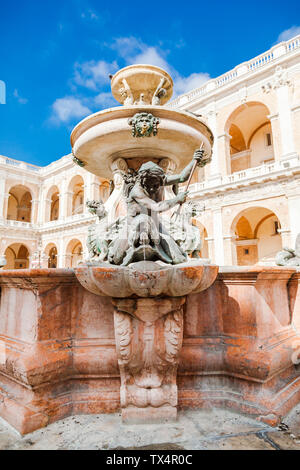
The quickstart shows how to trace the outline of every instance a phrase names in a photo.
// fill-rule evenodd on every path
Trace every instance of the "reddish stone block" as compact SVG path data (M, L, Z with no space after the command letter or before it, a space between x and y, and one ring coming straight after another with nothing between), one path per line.
M23 434L30 432L69 415L79 413L110 413L120 409L120 377L114 331L114 308L110 299L90 293L79 284L72 270L44 269L40 270L9 270L0 272L1 299L0 308L0 415ZM180 353L177 380L179 407L228 407L248 414L274 426L294 406L300 401L300 370L295 361L300 343L300 273L291 268L242 267L222 269L214 284L204 292L187 296L184 312L183 347Z

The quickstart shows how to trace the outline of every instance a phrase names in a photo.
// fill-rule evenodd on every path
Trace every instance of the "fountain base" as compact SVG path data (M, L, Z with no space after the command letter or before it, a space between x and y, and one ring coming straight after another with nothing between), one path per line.
M114 320L116 344L121 380L120 399L121 399L122 417L124 422L155 422L176 419L178 399L177 385L176 381L177 377L178 358L182 346L183 330L183 306L185 302L185 296L175 298L112 299L115 307Z
M174 405L148 406L122 405L123 390L115 338L114 319L116 308L110 298L90 292L79 283L71 269L26 269L0 271L1 300L0 307L0 415L23 435L71 415L119 412L121 407L124 421L155 420L165 421L175 415ZM226 407L275 426L300 401L300 273L294 268L266 267L223 267L212 286L202 292L186 296L186 301L182 306L184 313L183 344L178 359L176 390L178 386L178 409L193 408ZM158 308L146 308L149 299L135 296L117 300L124 314L125 309L121 302L139 302L140 306L133 311L149 316L138 319L125 311L132 319L132 324L141 328L145 322L163 322L164 316L157 316ZM175 309L171 295L164 301L171 313ZM129 381L124 389L142 388ZM158 382L152 384L151 395L160 386ZM104 279L111 277L111 271L102 272ZM160 296L151 299L159 303ZM167 392L169 385L162 385Z

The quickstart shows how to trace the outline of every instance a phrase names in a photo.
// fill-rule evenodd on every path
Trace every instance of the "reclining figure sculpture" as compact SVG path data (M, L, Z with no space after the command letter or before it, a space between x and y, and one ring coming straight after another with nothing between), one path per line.
M282 266L300 266L300 232L297 236L295 245L295 249L284 247L282 251L278 252L275 259L277 265Z

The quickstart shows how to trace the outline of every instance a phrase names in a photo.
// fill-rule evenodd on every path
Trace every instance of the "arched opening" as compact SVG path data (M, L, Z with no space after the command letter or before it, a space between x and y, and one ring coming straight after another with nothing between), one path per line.
M15 243L10 245L10 246L6 248L5 253L7 263L4 269L25 269L29 267L29 252L26 246L20 243Z
M83 213L84 209L84 180L80 175L76 175L78 176L73 177L70 183L68 192L69 196L68 207L68 216Z
M273 139L271 125L270 121L268 117L269 113L269 109L263 103L255 102L249 102L239 107L232 113L227 122L226 129L230 136L231 173L241 171L252 167L256 167L274 160Z
M52 243L51 243L47 245L44 251L48 259L48 268L56 268L57 266L57 260L58 254L56 245Z
M237 265L253 265L257 263L269 265L275 264L275 257L278 251L282 250L282 241L280 231L280 222L277 216L270 210L263 207L253 207L243 211L237 216L233 225L233 230L236 236L236 243Z
M59 216L59 191L57 186L53 186L48 192L47 198L46 215L46 222L51 221L58 220Z
M73 239L68 243L66 251L66 267L69 268L76 267L81 260L82 260L83 254L83 250L82 243L77 239Z
M26 186L20 185L15 185L10 189L9 194L7 210L7 220L14 220L26 222L31 222L31 214L32 198L30 190Z

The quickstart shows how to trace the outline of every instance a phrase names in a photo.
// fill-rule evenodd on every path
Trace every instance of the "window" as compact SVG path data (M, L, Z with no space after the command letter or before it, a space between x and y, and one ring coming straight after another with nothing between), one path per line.
M244 249L244 254L247 255L249 254L249 249Z
M271 133L266 133L265 136L266 141L266 145L267 147L272 146L272 142Z
M274 221L274 233L275 235L281 232L279 232L280 227L281 229L279 221Z

